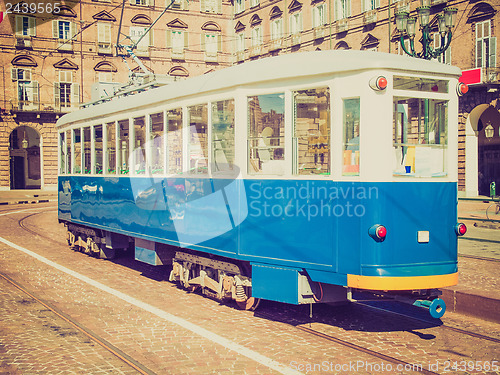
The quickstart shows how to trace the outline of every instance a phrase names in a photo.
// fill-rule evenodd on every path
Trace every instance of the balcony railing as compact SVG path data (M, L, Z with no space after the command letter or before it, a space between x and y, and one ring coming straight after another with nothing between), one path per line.
M272 51L280 49L283 47L283 38L278 38L270 41L270 51Z
M299 45L301 42L301 33L291 34L291 45L294 46Z
M6 109L15 112L37 112L60 113L68 113L79 109L80 102L74 105L63 103L57 106L52 102L44 102L26 101L14 99L10 99L6 104Z
M32 47L32 37L30 36L22 36L16 35L16 39L15 41L16 45L15 45L17 49L24 49L26 48L31 49Z
M262 50L262 46L261 45L258 45L250 47L250 57L258 56L260 55Z
M371 11L366 11L363 16L363 20L365 25L371 24L376 22L377 20L377 10L369 10Z
M349 21L345 18L337 21L336 29L337 33L339 33L347 31L349 26L348 22Z
M493 68L482 68L482 81L485 83L496 83L499 81L500 75L500 69L499 67L495 67Z
M217 52L213 52L205 51L205 62L218 62L218 54Z
M313 38L315 39L319 39L324 38L326 33L325 31L325 27L321 26L319 26L313 28Z

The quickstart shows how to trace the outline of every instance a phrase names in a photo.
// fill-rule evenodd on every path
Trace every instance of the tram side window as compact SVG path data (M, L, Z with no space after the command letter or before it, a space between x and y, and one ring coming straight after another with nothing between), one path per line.
M360 168L360 98L353 98L351 99L344 99L343 104L343 152L343 175L350 176L358 176Z
M150 131L151 157L151 170L153 174L160 174L164 172L164 162L165 158L164 147L164 116L162 112L154 114L150 114L150 121L151 127Z
M279 175L284 174L285 170L284 149L284 93L248 97L248 118L249 122L248 141L248 171L252 174L266 174Z
M430 177L437 177L446 175L447 155L447 142L448 102L444 100L402 97L394 97L393 144L395 157L394 162L394 175L401 176Z
M146 134L145 117L141 117L133 119L134 127L135 141L134 151L135 174L144 174L146 167L146 149L145 144L146 138Z
M188 145L189 165L190 173L202 173L204 174L208 172L208 106L205 104L188 107L189 139Z
M107 173L112 174L116 174L116 127L115 122L110 122L106 124L107 146L107 163L106 167L107 169Z
M234 116L234 100L226 100L213 103L212 106L212 169L213 173L233 170L234 166L235 149Z
M119 148L117 154L117 168L120 174L125 175L129 173L129 120L122 120L118 121L118 131L119 129L118 138L118 146Z
M67 150L66 149L65 138L65 134L66 133L63 132L59 133L59 158L60 162L59 167L59 174L66 174L66 161L67 153L66 155Z
M81 150L82 145L81 140L81 129L79 128L73 130L74 150L74 160L73 173L76 174L80 174L81 172L82 159Z
M101 125L98 125L94 126L94 143L95 151L94 149L95 154L94 158L95 160L94 173L97 174L102 174L103 172L103 126Z
M328 87L323 89L302 90L294 92L294 134L293 138L294 156L294 174L304 175L317 174L330 175L330 169L330 100Z
M91 149L92 145L91 136L91 131L90 127L87 127L83 128L83 134L84 156L84 173L87 174L91 173Z
M168 133L167 138L168 172L174 174L181 174L183 170L183 136L182 129L183 121L181 108L167 111L167 123Z
M67 153L66 151L67 159L67 167L66 169L67 173L72 173L72 153L71 149L72 143L71 130L67 130L65 134L66 142L66 147Z

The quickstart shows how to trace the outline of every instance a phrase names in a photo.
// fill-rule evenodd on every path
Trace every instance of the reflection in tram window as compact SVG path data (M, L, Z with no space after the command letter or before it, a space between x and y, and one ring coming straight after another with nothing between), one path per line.
M107 146L107 173L112 174L116 174L116 126L115 122L110 122L106 124Z
M412 77L394 76L394 89L401 90L421 91L426 92L431 92L448 93L448 81L446 80L429 79L417 77Z
M90 174L91 172L91 152L92 144L91 135L91 131L90 127L87 127L83 128L83 134L84 156L84 174Z
M165 158L164 147L164 136L163 132L164 124L164 119L163 112L158 113L150 115L150 122L151 126L150 130L151 158L151 172L154 174L160 174L164 172L164 162Z
M303 90L294 92L294 137L293 135L295 159L294 174L308 175L309 174L317 174L330 175L330 127L329 120L330 116L329 109L329 88L322 89Z
M67 150L65 146L65 134L66 133L63 132L59 133L59 158L60 162L59 167L59 173L62 174L66 174L66 159L67 155L66 154Z
M188 107L189 139L189 149L188 153L189 157L189 169L191 173L208 173L208 161L207 163L208 155L208 117L207 104L199 105Z
M145 149L146 134L145 117L133 118L134 125L135 143L133 153L134 151L135 174L145 174L146 164L146 147Z
M182 115L182 109L176 109L167 111L167 128L168 130L167 137L168 173L179 174L183 172L183 141L182 126L183 122Z
M343 104L344 102L343 108L344 112L343 117L343 148L344 152L343 157L343 175L359 176L360 156L360 98L354 98L352 99L344 99Z
M248 163L248 173L271 174L283 175L285 171L284 148L284 93L248 97L249 128Z
M393 141L395 156L394 174L401 176L437 177L446 175L447 154L446 156L447 144L448 103L444 100L400 97L395 97L394 102Z
M79 128L73 130L74 150L74 160L73 173L76 174L80 174L81 172L81 166L82 162L81 153L81 129Z
M117 168L120 174L129 174L129 164L128 166L129 158L129 120L124 120L118 121L118 127L119 131L118 138L118 146L119 148L117 154Z
M67 170L66 168L67 173L72 173L72 139L71 132L69 129L65 134L66 143L67 153L66 151L67 159Z
M212 168L213 172L232 170L233 168L235 151L234 128L234 99L212 103L212 157L213 163Z
M94 165L95 170L94 173L98 174L102 174L103 172L103 126L101 125L96 125L94 128L94 134L95 156L95 167Z

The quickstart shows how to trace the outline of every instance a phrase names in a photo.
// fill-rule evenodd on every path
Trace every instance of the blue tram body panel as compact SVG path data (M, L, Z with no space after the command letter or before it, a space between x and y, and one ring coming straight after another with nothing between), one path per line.
M347 274L369 276L427 276L457 273L457 240L454 228L456 221L457 187L455 182L345 182L326 180L297 180L180 178L59 176L59 219L143 239L164 243L251 262L304 269L314 281L347 286ZM375 224L383 224L387 229L387 238L382 242L376 242L368 234L368 229ZM418 241L418 231L428 232L428 241Z

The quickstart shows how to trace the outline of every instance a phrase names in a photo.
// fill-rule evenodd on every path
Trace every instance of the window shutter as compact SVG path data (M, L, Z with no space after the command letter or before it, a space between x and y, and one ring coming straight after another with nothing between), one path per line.
M444 54L445 55L444 58L444 63L449 64L451 64L451 44L447 49Z
M11 73L11 77L12 81L17 81L18 79L18 68L12 68Z
M22 35L23 21L23 17L21 16L16 16L15 19L15 34L18 35Z
M150 29L149 32L149 46L153 46L154 44L154 38L153 29Z
M219 33L219 35L217 35L217 40L218 52L222 52L222 37Z
M52 34L53 38L59 38L59 29L58 31L59 25L59 21L55 20L53 20L52 23Z
M134 0L130 0L130 4L133 5L137 4L136 3L136 1Z
M78 33L78 31L77 24L74 22L70 22L70 32L71 30L70 39L76 38L75 37Z
M54 85L54 103L56 108L59 109L60 105L60 86L59 82L55 82Z
M489 58L489 67L492 68L496 68L496 37L491 37L489 43L490 43L489 50L490 53Z
M201 12L205 12L206 10L205 0L200 0L200 10Z
M33 97L32 99L33 103L38 104L39 102L39 85L37 81L33 81L32 84L33 93Z
M478 68L482 67L482 40L477 40L476 43L476 68Z
M77 83L73 83L71 86L71 105L73 106L77 106L80 102L80 85Z
M217 12L218 14L222 14L222 0L216 0L217 2Z
M31 70L29 69L23 69L23 80L27 81L31 81Z
M345 2L346 8L346 17L350 17L351 15L351 0L346 0L346 4Z
M31 36L36 36L36 19L33 17L29 17L28 20L29 30L28 34Z
M183 32L184 36L184 48L186 48L186 50L189 46L188 36L188 32L186 31Z

